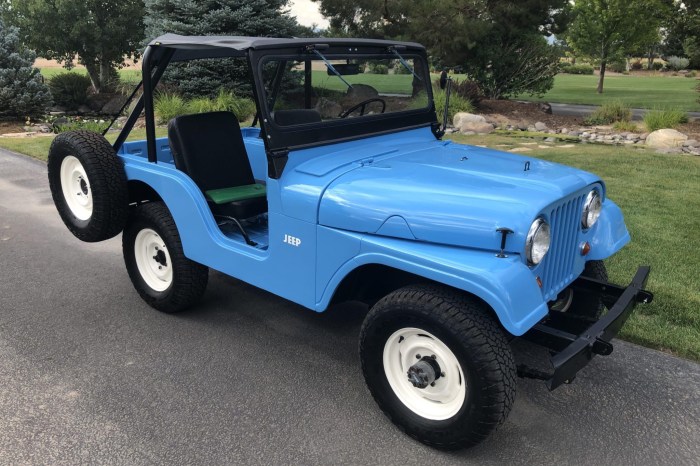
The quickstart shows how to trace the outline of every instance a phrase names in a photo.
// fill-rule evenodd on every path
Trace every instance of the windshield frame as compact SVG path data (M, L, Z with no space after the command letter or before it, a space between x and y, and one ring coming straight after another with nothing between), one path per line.
M425 50L421 48L408 48L402 50L402 55L419 59L415 62L421 67L420 74L428 77L425 87L428 99L427 105L422 108L350 118L286 126L276 125L267 104L268 94L263 81L263 65L273 60L303 61L303 56L313 60L319 60L312 48L287 48L269 49L251 52L251 64L261 119L261 127L268 149L272 151L283 151L311 147L421 127L430 127L434 129L438 126L434 105L430 77ZM361 45L350 43L346 44L319 45L319 49L329 60L374 58L389 59L396 57L387 45Z

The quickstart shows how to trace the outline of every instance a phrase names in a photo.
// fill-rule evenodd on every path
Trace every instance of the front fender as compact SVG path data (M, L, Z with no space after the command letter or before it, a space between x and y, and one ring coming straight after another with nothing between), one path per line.
M365 236L362 241L359 253L340 267L327 285L318 306L323 309L329 303L334 291L345 276L358 267L369 264L380 264L410 273L463 290L480 298L492 308L503 326L507 331L516 336L522 335L545 316L548 312L547 304L543 300L542 293L533 274L517 255L504 258L499 258L492 252L453 247L377 236Z
M595 231L593 236L589 241L591 246L591 250L587 257L587 260L602 260L608 258L618 251L630 241L630 236L626 227L621 209L610 199L606 199L603 205L602 211L597 223L594 227Z

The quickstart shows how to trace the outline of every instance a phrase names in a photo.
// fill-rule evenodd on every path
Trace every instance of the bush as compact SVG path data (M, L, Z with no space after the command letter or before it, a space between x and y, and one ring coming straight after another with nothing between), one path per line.
M394 67L393 69L395 74L401 75L406 74L411 74L411 72L404 66L399 61Z
M613 124L613 128L615 131L624 132L634 132L638 131L638 126L634 123L630 121L618 121Z
M167 124L172 119L178 116L191 113L188 103L184 98L177 94L165 92L159 92L154 99L154 111L156 118L158 124Z
M48 84L55 104L66 108L70 110L76 110L79 106L87 104L88 100L88 90L91 86L91 79L86 75L75 72L65 72L57 75L51 78Z
M215 99L205 98L196 98L188 102L189 113L202 113L218 111L228 111L234 113L239 122L247 121L256 111L255 103L251 99L238 97L232 91L228 91L221 89Z
M679 71L685 69L689 66L690 61L686 58L674 56L672 56L667 59L667 64L669 68L675 71Z
M101 133L109 126L109 121L93 119L89 120L85 120L78 118L67 121L67 123L57 124L53 124L53 131L57 134L69 131L80 130L86 130L94 132Z
M463 112L472 113L476 107L467 99L454 92L452 92L450 96L448 114L448 123L452 122L456 113ZM446 96L446 92L438 87L433 89L433 95L438 121L442 122L444 113Z
M691 71L686 74L685 75L686 78L695 78L697 76L697 72L695 71Z
M627 121L631 120L632 113L630 108L625 104L620 101L616 101L607 103L597 109L589 116L584 120L584 124L589 125L595 125L610 124L621 121Z
M521 94L542 95L551 89L554 83L554 77L557 73L559 68L559 52L557 48L548 44L544 37L537 35L532 35L510 39L505 39L501 37L493 37L486 46L479 48L479 59L467 62L466 71L474 81L478 82L486 97L493 99L501 99ZM488 63L483 62L488 57Z
M677 109L655 109L647 112L644 116L644 122L649 132L667 128L673 129L680 125L688 122L688 117L686 113Z
M617 61L609 63L607 65L606 70L618 73L623 73L628 70L627 69L627 65L625 60L620 60L622 61Z
M32 51L21 48L18 29L14 27L6 27L0 19L0 117L29 117L40 116L51 104L51 95L38 70L33 65L36 55Z
M374 74L388 74L389 67L386 65L379 63L375 62L371 62L368 64L369 72L369 73Z
M570 74L587 75L594 75L594 69L592 66L584 64L574 65L569 64L561 65L560 69L562 73Z

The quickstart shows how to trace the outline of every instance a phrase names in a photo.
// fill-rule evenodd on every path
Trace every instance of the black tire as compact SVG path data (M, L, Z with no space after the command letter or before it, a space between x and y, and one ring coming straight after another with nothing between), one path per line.
M373 307L363 323L360 338L360 353L365 381L379 406L392 422L413 438L436 448L450 450L474 446L482 441L506 420L514 402L516 390L516 368L512 352L505 334L484 305L470 296L437 286L415 285L400 289L383 298ZM408 328L415 328L433 335L449 348L458 361L466 381L466 395L457 413L447 419L435 420L421 416L401 401L392 387L385 372L383 357L385 345L396 332ZM420 390L409 385L408 390ZM403 337L396 340L401 345Z
M172 313L184 310L199 301L206 289L208 278L208 268L185 257L176 225L167 207L161 202L150 202L133 208L122 238L123 253L128 274L135 288L143 300L157 310L168 313ZM147 234L156 233L168 254L163 254L163 267L171 267L170 280L164 282L165 289L158 289L150 285L139 267L136 245L138 234L143 231ZM153 256L154 266L157 262L155 256ZM142 257L148 257L145 253Z
M569 312L575 315L596 320L602 315L605 309L602 299L598 296L594 296L587 294L578 293L574 292L573 299ZM581 275L586 277L604 281L608 281L608 275L606 267L603 261L598 260L587 262Z
M123 230L128 212L128 191L127 182L122 162L116 155L110 143L100 134L88 131L79 130L59 134L53 141L49 151L48 162L48 175L50 188L55 205L63 221L70 231L79 239L86 242L102 241L114 237ZM80 210L72 209L63 188L61 170L68 157L75 157L90 182L80 186L84 195L91 197L91 206L82 216Z

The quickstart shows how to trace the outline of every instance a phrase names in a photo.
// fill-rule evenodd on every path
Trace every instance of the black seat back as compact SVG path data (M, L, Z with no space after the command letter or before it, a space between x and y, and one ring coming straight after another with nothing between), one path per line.
M169 142L176 167L190 176L202 191L255 184L255 182L243 140L239 124L234 114L229 112L213 112L207 113L179 116L170 121L168 128Z
M278 110L274 112L273 117L276 124L282 126L287 126L301 124L322 122L322 119L320 113L313 109L296 109L292 110Z

